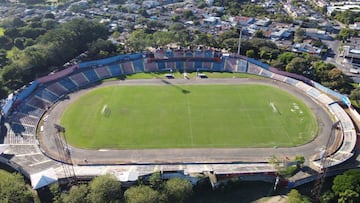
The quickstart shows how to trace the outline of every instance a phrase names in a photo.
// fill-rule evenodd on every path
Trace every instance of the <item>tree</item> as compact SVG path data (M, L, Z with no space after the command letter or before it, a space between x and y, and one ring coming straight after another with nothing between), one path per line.
M325 193L321 195L320 200L321 203L328 203L332 201L335 197L335 194L334 193L330 191L326 191Z
M31 202L33 197L31 192L26 185L24 180L22 176L20 174L16 173L11 174L1 170L0 173L0 202L9 202L24 203Z
M186 29L185 28L185 26L181 23L173 23L169 28L170 31L178 31Z
M347 78L345 74L339 69L338 68L334 68L328 72L328 77L329 79L326 83L324 80L323 84L332 89L338 90L341 92L348 93L347 86Z
M151 188L156 189L154 190L158 190L162 189L163 185L163 179L162 181L160 172L156 172L154 173L150 176L149 181Z
M341 29L339 33L336 37L336 39L344 41L352 37L356 37L358 34L356 30L353 30L348 28L345 28Z
M69 203L86 203L90 202L87 197L89 191L88 186L83 184L84 185L72 186L68 194L64 195L62 199L63 199L64 202Z
M298 57L295 57L288 63L286 67L286 71L289 72L295 73L303 75L307 75L306 72L310 66L309 61L306 60L306 59Z
M89 48L88 55L91 59L97 59L109 57L115 55L117 47L112 42L108 40L98 39L98 40L92 43Z
M282 70L284 70L285 66L293 59L297 56L295 53L291 52L285 52L281 54L280 54L277 59L277 61L279 61L283 66Z
M174 178L167 181L164 186L164 191L167 197L169 202L184 202L187 198L191 196L192 192L192 186L190 182L188 180L179 178Z
M358 202L359 198L359 193L356 192L352 190L348 189L345 190L345 191L339 194L339 197L338 202L341 203L351 203Z
M130 187L130 188L126 190L124 194L125 200L128 203L155 203L159 202L160 195L158 191L152 189L151 187L143 185L139 185L139 186Z
M255 37L260 38L264 38L265 37L263 31L261 30L257 30L254 35Z
M246 51L246 56L251 58L255 58L256 56L254 50L251 49Z
M311 202L308 197L305 196L300 194L297 190L293 189L288 193L288 195L287 202L292 203L309 203Z
M334 192L339 198L339 202L359 202L360 200L359 196L360 190L360 170L354 169L347 171L342 175L339 175L334 178L333 183L332 189Z
M358 104L360 104L360 87L357 87L357 88L351 91L350 98L356 102Z
M295 30L295 42L302 42L305 36L306 32L304 29L300 28L299 28Z
M113 176L108 174L108 175L99 176L95 178L90 182L89 186L89 190L90 192L88 196L90 201L95 202L109 202L107 203L115 202L119 202L121 197L122 197L121 187L121 183Z
M184 18L187 19L193 19L194 15L193 16L193 11L191 10L184 10L183 15Z

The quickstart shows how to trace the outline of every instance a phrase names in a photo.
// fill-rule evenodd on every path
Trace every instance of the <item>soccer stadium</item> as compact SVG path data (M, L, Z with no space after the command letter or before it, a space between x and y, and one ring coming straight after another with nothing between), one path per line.
M357 136L355 126L349 114L359 117L347 97L302 76L280 71L259 61L234 54L229 54L209 49L194 50L176 49L159 49L151 53L126 54L95 61L83 62L37 79L17 92L9 96L2 106L1 151L0 160L30 178L33 188L40 188L59 180L76 177L86 177L112 173L122 182L136 181L138 177L157 171L181 172L185 177L194 174L233 175L276 174L276 170L269 160L270 156L278 156L285 160L297 156L304 156L306 165L315 170L331 169L342 166L354 156ZM305 174L289 181L294 185L302 184L316 179L317 174ZM214 73L226 73L232 77L220 78L210 77ZM137 74L144 74L148 79L135 79Z

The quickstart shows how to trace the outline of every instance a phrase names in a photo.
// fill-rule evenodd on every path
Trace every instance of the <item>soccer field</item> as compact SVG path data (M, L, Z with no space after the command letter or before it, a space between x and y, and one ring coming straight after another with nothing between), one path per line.
M61 119L61 123L66 129L66 136L68 143L79 148L100 149L132 149L155 148L212 148L249 147L290 147L307 143L315 137L318 129L316 119L308 107L298 98L278 88L266 85L245 84L241 85L165 85L143 86L114 86L98 88L82 96L71 104L65 111Z

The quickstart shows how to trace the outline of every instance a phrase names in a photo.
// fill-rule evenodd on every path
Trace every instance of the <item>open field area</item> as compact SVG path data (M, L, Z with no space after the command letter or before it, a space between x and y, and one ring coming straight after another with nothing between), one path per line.
M295 146L307 143L314 138L317 132L317 126L315 117L305 104L299 99L280 89L265 85L186 85L142 86L113 86L95 89L74 102L66 109L61 121L66 129L67 140L71 145L82 148L99 149L105 148L122 149L153 148L203 148L256 147Z

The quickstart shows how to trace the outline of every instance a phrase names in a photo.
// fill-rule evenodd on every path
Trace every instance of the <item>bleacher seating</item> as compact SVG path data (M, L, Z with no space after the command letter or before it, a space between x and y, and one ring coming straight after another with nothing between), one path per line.
M48 108L48 106L49 108L51 104L40 98L35 96L33 96L27 103L27 104L32 106L35 107L42 109L44 109L44 110Z
M213 65L212 70L214 71L218 71L223 72L225 69L225 60L221 60L220 62L214 62Z
M286 76L285 82L291 85L296 86L299 82L300 81L287 77Z
M306 93L316 99L321 95L321 92L314 88L310 88Z
M75 74L70 76L69 78L74 82L76 83L78 87L81 87L89 83L89 82L85 76L82 72Z
M172 50L168 49L168 51L167 49L165 53L166 57L170 58L175 56L174 55L174 54Z
M237 69L237 59L233 58L227 58L226 61L225 66L225 70L231 72L235 72Z
M127 61L129 62L125 62L121 64L123 74L133 74L134 72L133 66L132 62Z
M135 60L132 62L133 64L134 69L136 73L144 72L144 60L142 59L137 59L139 60Z
M174 53L174 57L184 57L184 51L182 50L175 50Z
M95 69L96 72L100 79L104 79L110 77L111 75L107 67L106 66L104 67L100 67Z
M47 90L56 95L58 96L56 97L59 97L65 94L68 90L66 89L57 82L55 82L51 84L46 87Z
M122 75L122 72L119 64L111 64L113 65L109 65L109 69L112 77L115 77L120 75L121 73Z
M203 68L206 69L211 70L212 68L213 63L211 62L203 62Z
M205 50L204 53L205 57L207 57L211 58L215 55L213 55L213 51L211 50Z
M194 68L197 69L204 67L202 65L202 61L195 61L194 64Z
M281 75L277 74L274 73L272 76L273 79L280 81L284 81L285 79L285 77Z
M39 119L39 118L32 116L19 112L11 118L11 121L13 121L17 123L22 123L28 125L36 126Z
M92 69L90 70L88 70L83 72L89 82L94 82L99 80L99 78L95 71Z
M204 52L200 50L196 50L194 54L195 57L205 57L205 53Z
M146 63L144 64L145 68L145 72L156 72L158 71L158 67L156 62L149 62L151 63Z
M176 67L176 63L174 62L166 62L166 65L167 69L172 69L173 71Z
M264 69L262 69L262 72L261 70L260 75L265 77L270 78L272 77L273 73Z
M48 101L50 103L54 103L58 98L58 96L51 93L45 88L45 89L38 90L36 94L35 95L44 100Z
M69 77L66 77L62 79L59 82L60 86L61 85L69 91L71 91L77 88L78 87L77 84L75 84L71 79L70 81Z
M308 85L303 82L299 82L298 84L297 82L297 86L296 84L297 88L298 88L306 92L310 89L311 89L311 86Z
M323 104L327 105L328 104L332 103L333 101L330 97L325 94L320 94L318 98L316 99L319 101Z
M158 68L159 70L163 70L166 69L166 66L164 61L159 61L158 63L157 61Z
M176 69L180 70L184 70L184 62L182 61L176 61Z
M191 50L187 50L186 52L185 50L185 56L188 57L193 57L193 52Z
M253 64L249 63L248 66L248 73L259 75L261 70L263 70L257 66Z
M40 118L44 112L44 109L40 109L36 107L30 106L26 104L24 104L20 106L22 107L21 108L19 112L24 113L22 114L27 114L35 117Z
M156 58L165 58L165 53L163 49L159 49L155 51L154 56Z
M28 126L16 123L11 123L10 126L12 131L17 135L35 135L36 130L34 126Z
M190 71L194 71L195 70L194 66L194 62L189 61L185 61L184 65L185 67L184 66L185 70Z

